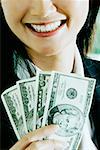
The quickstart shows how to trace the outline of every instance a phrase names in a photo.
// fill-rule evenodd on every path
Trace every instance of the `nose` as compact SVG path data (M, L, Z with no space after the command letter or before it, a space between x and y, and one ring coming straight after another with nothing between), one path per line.
M54 4L53 5L53 0L32 0L31 10L30 11L31 15L37 15L35 16L45 17L50 15L50 14L55 12L56 10L56 8Z

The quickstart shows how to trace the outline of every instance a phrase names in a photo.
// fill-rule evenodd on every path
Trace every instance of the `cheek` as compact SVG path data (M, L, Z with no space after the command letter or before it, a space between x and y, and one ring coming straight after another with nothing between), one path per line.
M78 15L84 10L86 10L89 5L89 0L53 0L53 2L57 7L58 10L62 12L63 11L66 15L71 16L73 15L74 17L77 13Z
M78 28L80 26L81 27L84 23L86 19L88 13L89 5L89 0L55 0L53 1L54 3L57 7L59 11L60 12L64 13L69 19L70 20L75 23Z
M15 23L21 21L21 20L23 17L28 8L30 3L26 0L20 0L20 2L17 1L19 0L1 0L1 4L5 15L6 20L9 22L14 22Z
M76 29L79 30L81 29L85 22L88 14L89 8L89 1L87 0L80 1L82 0L79 1L81 2L77 4L73 12L73 17L75 21Z

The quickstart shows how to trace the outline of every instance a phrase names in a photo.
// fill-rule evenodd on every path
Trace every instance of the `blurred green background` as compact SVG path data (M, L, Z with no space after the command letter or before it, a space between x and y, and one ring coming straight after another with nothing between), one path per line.
M91 52L88 53L88 56L92 58L100 61L100 8L99 10L96 22L96 32L94 40L93 48Z
M93 51L92 49L93 53L95 53L100 54L100 9L99 11L96 22L96 33L94 42Z

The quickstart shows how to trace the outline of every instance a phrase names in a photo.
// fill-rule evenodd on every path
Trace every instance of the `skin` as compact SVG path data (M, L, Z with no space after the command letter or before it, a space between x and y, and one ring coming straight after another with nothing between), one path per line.
M51 150L55 149L56 150L61 150L63 147L63 143L60 142L56 140L46 140L42 141L42 137L43 138L52 134L60 127L53 125L52 125L45 127L41 128L29 133L16 143L10 150Z
M9 26L13 32L24 44L29 56L34 63L40 68L43 70L50 70L48 71L54 70L61 71L64 73L68 73L72 71L75 54L76 44L76 38L78 33L84 24L87 17L89 6L89 0L20 0L18 3L18 0L1 0L1 4L3 9L6 20ZM57 150L62 149L63 143L61 143L55 140L41 140L44 138L52 134L57 130L58 126L50 125L51 126L44 127L32 132L27 134L14 145L10 150L43 150L48 149L53 150L53 149ZM45 37L41 37L37 36L30 31L26 26L25 24L28 23L38 24L45 23L50 23L56 21L62 20L67 18L66 23L58 32L52 36ZM60 45L59 43L60 40Z
M2 5L7 22L11 29L24 44L32 61L40 68L43 70L56 70L64 72L64 73L71 72L73 66L74 56L74 51L76 42L76 38L77 34L80 30L82 27L86 19L88 13L89 1L90 0L20 0L20 3L18 3L18 0L1 0ZM37 36L33 34L26 28L25 23L30 23L39 24L43 22L47 23L48 22L52 22L64 19L65 19L67 18L66 24L58 33L53 36L42 38ZM60 40L60 45L59 43Z

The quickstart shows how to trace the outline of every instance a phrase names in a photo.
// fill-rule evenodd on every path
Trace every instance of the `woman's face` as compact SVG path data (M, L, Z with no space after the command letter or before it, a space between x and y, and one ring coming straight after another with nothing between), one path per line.
M76 41L76 37L78 33L84 24L87 17L89 4L89 0L18 0L1 0L1 2L5 16L7 22L9 26L16 36L24 43L27 48L31 50L35 53L37 53L45 55L52 55L56 54L60 52L70 44L71 44Z

